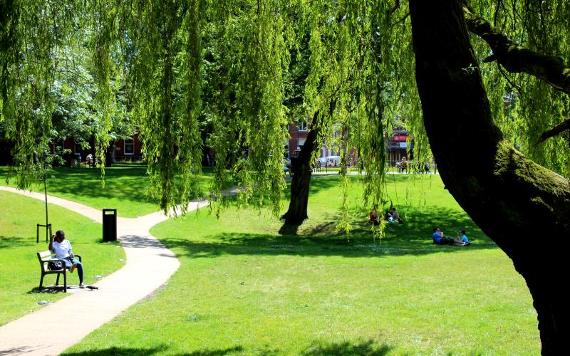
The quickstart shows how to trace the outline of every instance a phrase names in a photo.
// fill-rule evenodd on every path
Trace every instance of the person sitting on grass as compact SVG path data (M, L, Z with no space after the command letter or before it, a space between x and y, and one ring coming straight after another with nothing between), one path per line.
M374 205L373 209L370 211L369 216L369 223L370 223L376 226L380 224L379 217L377 209L377 205Z
M83 270L82 265L80 261L74 257L71 244L69 240L65 240L65 234L62 230L58 230L50 239L49 248L55 255L57 259L60 259L64 263L66 268L70 269L70 272L72 272L77 268L78 272L79 282L80 282L79 287L84 289L83 278Z
M432 239L433 239L433 243L440 245L451 245L456 244L460 241L459 240L455 240L451 238L444 237L444 233L442 231L439 227L435 227L433 230Z
M86 157L86 163L89 167L94 166L94 163L93 154L89 153Z
M465 229L461 229L460 232L459 237L458 235L458 240L463 243L464 246L470 245L471 243L466 234Z
M386 214L385 217L388 222L397 222L401 224L403 223L403 221L400 216L395 207L391 206L389 210Z

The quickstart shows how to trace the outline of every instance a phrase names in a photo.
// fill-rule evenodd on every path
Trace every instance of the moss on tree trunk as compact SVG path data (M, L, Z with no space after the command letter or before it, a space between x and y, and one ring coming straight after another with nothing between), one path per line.
M543 354L554 355L566 349L566 338L569 333L569 317L566 292L562 291L569 271L567 259L570 231L570 186L568 180L530 161L503 139L502 134L493 122L487 96L483 86L479 68L471 47L460 2L456 0L410 0L414 48L416 55L416 78L422 105L425 126L441 176L449 191L483 231L499 245L513 261L515 268L525 279L533 298L538 317Z

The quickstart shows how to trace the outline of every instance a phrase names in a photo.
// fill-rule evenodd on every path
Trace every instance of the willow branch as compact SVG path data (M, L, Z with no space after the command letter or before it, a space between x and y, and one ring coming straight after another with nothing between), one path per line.
M400 7L400 0L396 0L394 5L389 11L389 15L391 15L395 13Z
M553 137L565 131L569 131L570 129L570 118L566 120L557 125L553 128L546 131L540 136L539 143L543 142L549 138Z
M556 89L570 95L570 67L566 66L564 62L560 57L545 55L522 47L511 40L505 35L495 30L491 24L481 17L474 14L464 5L464 12L466 21L469 31L484 39L493 51L493 55L486 60L491 61L495 60L511 73L525 73L533 76L547 83Z

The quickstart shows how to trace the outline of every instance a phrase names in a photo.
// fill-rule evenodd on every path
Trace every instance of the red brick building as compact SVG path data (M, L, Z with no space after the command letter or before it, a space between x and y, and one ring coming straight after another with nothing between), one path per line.
M387 141L386 147L388 159L390 166L394 166L404 158L407 160L412 160L413 158L411 151L413 147L412 143L409 140L409 132L401 128L394 129L391 137Z
M289 134L290 136L287 147L288 157L296 157L299 153L307 138L308 132L307 128L305 123L301 123L299 127L294 124L289 124ZM329 147L327 147L325 143L321 148L318 157L340 156L340 152Z
M126 138L111 141L109 149L107 153L111 162L124 161L138 161L142 159L142 143L137 132L133 136ZM87 149L83 149L80 144L77 143L74 138L66 138L63 142L63 148L70 151L70 155L65 155L78 161L85 162L88 154L94 154L95 150L94 138L90 143L91 148Z
M397 128L393 130L392 136L388 138L387 137L386 150L390 166L393 166L404 158L409 159L413 159L408 154L412 145L409 141L409 132L401 128ZM308 133L305 122L297 126L294 124L289 124L289 136L290 136L287 147L288 158L297 157L306 140ZM325 145L320 148L320 151L318 157L323 158L333 156L340 156L340 152ZM357 158L357 154L355 150L351 150L349 161L353 164L356 164Z

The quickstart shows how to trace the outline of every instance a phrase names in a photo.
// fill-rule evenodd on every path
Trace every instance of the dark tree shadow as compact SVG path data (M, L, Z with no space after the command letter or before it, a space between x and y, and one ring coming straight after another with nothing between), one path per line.
M69 194L79 196L93 197L116 198L130 201L155 203L155 201L149 198L146 193L148 186L148 181L146 178L146 165L129 164L122 166L114 166L105 170L105 179L106 183L105 188L102 187L99 169L83 168L69 168L61 167L53 169L50 173L48 180L49 193L58 194ZM8 177L8 168L0 169L0 175ZM121 180L122 182L113 183L116 180Z
M168 346L165 345L161 345L153 348L131 348L113 347L100 350L75 352L69 353L64 353L61 355L72 356L132 356L155 355L153 354L163 353L168 350ZM187 353L175 354L179 356L222 356L237 353L241 353L244 351L242 346L235 346L231 348L210 350L206 349Z
M314 344L301 353L302 355L309 356L328 356L332 355L345 356L361 355L370 356L380 356L385 355L394 348L386 344L381 345L372 340L355 343L347 342L342 343L320 344Z
M110 356L108 355L117 356L135 356L152 355L166 351L169 347L165 345L161 345L151 348L134 348L112 347L104 349L98 350L82 351L78 352L64 353L61 355L74 356Z
M235 353L242 353L244 350L242 346L236 346L234 347L217 350L200 350L189 353L179 354L179 356L221 356L230 354Z
M37 245L36 244L35 237L31 238L33 237L26 238L14 236L0 236L0 249L5 248L12 248ZM43 242L43 239L40 239L40 242Z
M389 224L386 230L386 237L380 240L374 238L367 221L367 215L360 221L353 222L353 230L349 238L335 229L336 221L327 221L304 230L292 231L279 235L258 233L234 232L226 232L205 237L197 241L190 238L166 238L160 240L169 248L177 248L179 255L197 258L213 258L224 254L241 255L287 255L312 256L377 257L399 255L423 255L435 253L455 253L472 250L498 249L497 245L482 233L466 214L456 210L431 207L425 210L416 210L408 214L404 224ZM432 241L432 230L435 225L441 227L448 236L457 236L459 229L465 228L469 237L473 240L472 246L435 245Z

